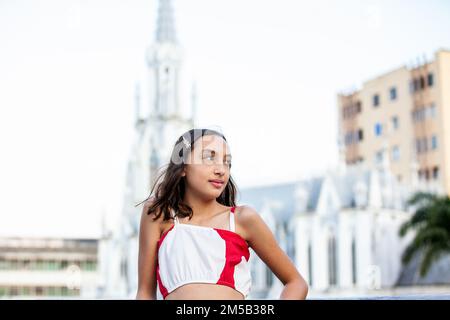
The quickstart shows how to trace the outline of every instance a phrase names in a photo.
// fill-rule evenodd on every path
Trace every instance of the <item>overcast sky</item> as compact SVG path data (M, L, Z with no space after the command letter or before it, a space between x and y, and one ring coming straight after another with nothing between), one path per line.
M323 173L337 164L337 129L336 96L339 91L362 85L364 81L412 62L423 54L430 60L439 48L450 48L450 2L443 0L346 1L252 0L174 0L176 32L184 53L180 95L183 106L190 104L189 90L193 82L197 84L199 125L219 126L226 135L233 155L232 173L240 189L253 185L285 182ZM122 0L60 1L0 0L0 145L1 149L0 176L0 235L88 237L98 236L101 214L106 213L110 227L115 227L121 209L126 163L133 140L134 87L146 74L145 51L155 38L157 0Z

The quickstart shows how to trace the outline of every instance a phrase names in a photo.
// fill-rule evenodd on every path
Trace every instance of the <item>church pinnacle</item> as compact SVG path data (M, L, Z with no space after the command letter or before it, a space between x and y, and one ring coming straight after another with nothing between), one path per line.
M156 41L160 43L167 42L176 43L176 39L174 18L173 9L171 4L172 0L160 0L159 5L157 25L156 34Z

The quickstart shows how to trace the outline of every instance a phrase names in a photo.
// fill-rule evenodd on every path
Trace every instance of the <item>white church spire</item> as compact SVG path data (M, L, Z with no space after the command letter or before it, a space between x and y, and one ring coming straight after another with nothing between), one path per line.
M176 39L175 29L174 16L170 0L160 0L156 28L156 41L151 47L148 53L148 64L151 74L153 85L153 93L151 110L150 114L154 117L158 118L163 121L176 118L182 118L179 106L179 82L182 60L182 50Z
M189 105L189 102L183 103L183 97L180 97L180 81L182 65L182 49L177 40L175 29L174 12L172 4L172 0L159 0L158 5L158 13L156 25L156 39L147 52L149 79L151 83L149 103L150 113L146 126L146 141L145 152L151 154L142 157L147 164L149 172L148 179L156 174L154 170L160 165L169 162L173 144L180 135L193 127L193 122L184 105Z
M157 177L164 165L169 163L172 150L175 141L184 132L192 128L192 120L180 106L190 102L179 98L179 84L182 62L182 49L176 38L174 15L171 0L160 0L154 5L158 5L158 11L155 32L155 38L146 51L147 70L145 76L135 88L135 120L138 124L135 128L134 142L130 157L128 174L132 176L132 183L127 184L126 192L129 193L124 199L122 214L117 225L118 230L113 230L113 236L103 241L103 251L107 259L104 263L108 268L109 273L105 275L106 291L115 296L119 295L130 297L135 296L137 286L138 232L129 232L133 230L137 231L142 209L142 202L148 196ZM141 205L136 209L137 203Z
M160 43L167 42L175 43L177 42L176 38L174 18L173 9L172 10L171 0L160 0L159 5L157 25L156 34L156 41Z

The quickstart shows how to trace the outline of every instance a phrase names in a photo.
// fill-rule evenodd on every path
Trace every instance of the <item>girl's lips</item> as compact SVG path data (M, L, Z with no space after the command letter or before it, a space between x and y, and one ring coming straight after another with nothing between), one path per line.
M215 181L209 181L213 186L217 188L221 188L223 185L223 183L213 182Z

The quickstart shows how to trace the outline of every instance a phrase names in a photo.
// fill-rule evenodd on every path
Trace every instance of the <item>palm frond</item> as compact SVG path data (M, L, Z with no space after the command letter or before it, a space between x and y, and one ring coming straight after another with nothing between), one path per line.
M402 255L402 264L408 264L417 253L422 253L420 260L420 275L424 277L431 267L432 263L436 262L444 253L450 253L450 198L447 196L439 196L431 193L423 192L418 192L411 197L408 201L408 205L413 205L417 207L410 220L402 224L399 230L399 235L404 236L411 228L417 231L412 241L406 248Z
M438 198L435 194L427 192L420 191L415 193L414 193L411 198L407 201L407 204L411 206L419 205L419 207L421 206L425 206L434 201Z
M445 252L442 247L436 246L431 246L426 249L420 265L420 276L423 277L429 272L432 263L439 260L439 259Z
M411 218L411 219L402 224L399 230L399 234L402 238L410 229L414 229L419 227L426 222L430 213L430 208L428 207L419 207L415 212Z
M416 253L420 251L421 247L414 243L414 240L413 243L409 244L405 249L402 255L402 263L405 265L409 263L412 259Z

